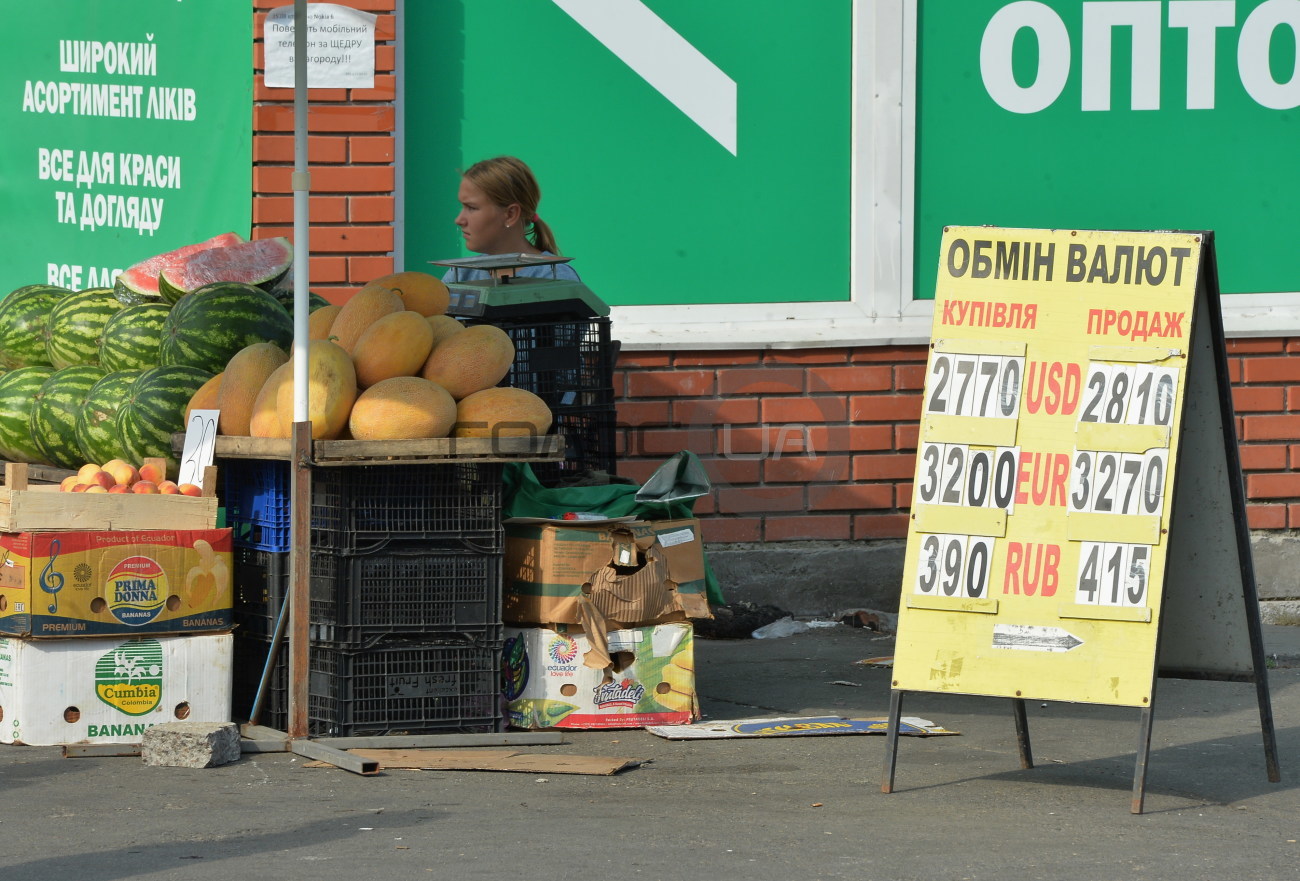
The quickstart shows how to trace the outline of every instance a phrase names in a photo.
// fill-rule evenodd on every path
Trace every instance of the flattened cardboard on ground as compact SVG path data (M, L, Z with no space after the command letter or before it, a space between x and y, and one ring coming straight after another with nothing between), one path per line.
M624 757L528 754L511 750L419 749L350 749L349 753L379 762L381 770L456 770L591 775L608 776L645 764L648 760ZM324 762L310 762L305 767L334 767Z
M584 612L583 601L611 629L711 617L707 602L702 540L697 519L586 524L582 522L536 522L535 517L528 522L512 519L506 522L503 613L505 621L521 625L586 624L589 631L595 631L590 612Z
M667 739L678 740L843 735L887 734L888 718L851 719L839 716L821 716L817 717L777 717L707 722L683 725L658 725L645 727L648 732ZM916 717L903 717L900 721L899 734L916 736L956 735L960 733L937 726L931 721Z

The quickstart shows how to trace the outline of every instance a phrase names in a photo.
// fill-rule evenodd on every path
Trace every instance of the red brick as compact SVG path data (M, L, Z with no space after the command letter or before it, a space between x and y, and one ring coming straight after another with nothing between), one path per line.
M893 486L886 484L871 484L858 483L835 486L813 486L808 488L809 498L809 510L843 510L888 509L894 507L894 499Z
M893 367L881 366L812 367L807 370L807 385L809 392L814 394L826 390L839 392L886 391L891 389L893 378Z
M294 197L274 197L262 196L254 200L254 223L259 225L274 224L292 224L294 220ZM339 196L312 196L309 201L309 216L312 223L342 223L346 221L346 200Z
M715 498L715 494L712 492L694 500L692 512L698 517L703 518L715 514L717 510ZM644 479L640 482L644 483Z
M691 371L682 370L678 371L647 371L630 373L627 378L627 392L629 397L662 397L705 396L715 394L714 385L714 377L711 371L699 370Z
M872 515L854 515L853 539L880 539L903 538L907 536L910 520L908 514L876 514Z
M894 368L894 389L901 391L920 391L924 386L926 372L925 365L901 365Z
M640 484L644 483L662 463L662 460L652 459L643 459L621 458L617 464L617 470L619 477L626 477Z
M1246 493L1248 499L1265 499L1300 498L1300 473L1288 473L1284 474L1251 474L1246 476Z
M755 514L753 513L802 511L805 507L803 488L798 486L783 486L781 487L725 488L718 491L718 509L721 513Z
M1292 445L1287 448L1288 465L1282 467L1289 467L1293 469L1300 469L1300 445ZM1244 455L1244 451L1250 449L1254 449L1256 445L1239 445L1239 454Z
M922 395L855 395L850 398L850 417L851 421L876 422L898 422L902 421L919 422L922 408Z
M637 428L626 431L628 445L627 454L631 456L645 456L664 457L672 455L682 450L690 450L698 455L714 453L713 432L712 428L686 429L673 428L659 429L651 429Z
M856 481L861 480L911 479L916 472L916 455L908 453L891 454L859 455L853 457L852 479Z
M391 45L376 45L375 50L375 63L376 71L391 71L395 70L395 48Z
M1228 358L1227 363L1230 382L1235 385L1240 383L1242 374L1241 359Z
M313 192L342 192L351 195L364 192L393 193L396 174L391 166L377 166L356 165L352 166L327 166L311 171L311 187Z
M780 427L763 426L759 427L745 427L725 426L718 430L717 449L725 456L750 456L765 457L769 455L785 455L802 453L808 447L808 432L784 426Z
M705 544L716 543L758 542L762 540L763 518L751 517L712 517L701 522L701 532Z
M812 516L807 515L795 517L767 517L764 529L764 541L815 540L848 540L851 535L851 517L847 515L830 515Z
M373 88L358 88L350 90L348 100L359 102L384 102L396 100L396 75L388 73L375 73Z
M1300 415L1257 415L1241 417L1242 428L1239 433L1239 438L1244 441L1296 440L1300 438Z
M354 136L347 139L350 161L355 163L366 164L380 164L394 162L395 154L395 138L388 136Z
M1287 408L1286 403L1287 391L1280 387L1245 387L1239 386L1232 389L1232 401L1235 412L1279 412Z
M671 425L670 414L670 404L666 401L628 401L617 404L616 409L617 419L619 423L632 426L655 426L666 427Z
M309 270L311 284L348 282L346 259L342 257L328 256L314 254L310 257Z
M290 136L262 135L254 138L253 149L253 159L255 163L269 162L291 164L296 161L294 137ZM308 136L308 158L309 166L314 165L345 162L347 158L347 139L340 137L318 136Z
M701 462L710 480L715 486L755 484L761 482L761 461L756 458L702 458Z
M888 362L893 363L907 361L927 361L929 353L928 345L902 347L895 346L879 347L865 347L854 351L849 358L853 362Z
M673 356L672 363L674 367L694 367L731 366L749 364L758 364L761 353L753 351L728 351L705 351L680 353Z
M1247 512L1248 526L1252 529L1281 529L1287 527L1287 506L1278 504L1268 505L1247 505Z
M894 445L897 450L916 450L919 440L919 424L911 424L909 425L899 425L894 427Z
M394 269L393 258L388 256L354 256L348 258L348 265L349 281L357 284L364 285L371 281L393 273Z
M888 426L818 426L814 425L807 428L807 443L810 450L817 452L857 452L889 448L891 432Z
M708 425L712 426L729 425L751 425L758 422L759 404L755 398L731 398L723 400L676 400L672 402L672 419L677 425L689 426Z
M741 394L755 395L760 394L796 394L804 392L804 371L793 368L738 368L736 369L719 369L718 374L718 395Z
M851 468L850 458L846 456L823 456L785 455L778 458L774 456L763 461L763 480L768 483L823 483L836 482L848 479Z
M828 348L826 349L779 350L769 350L764 353L763 363L780 364L842 364L848 360L848 350L840 348Z
M908 510L911 506L914 485L910 482L901 482L895 485L895 506L901 510Z
M1225 340L1225 350L1231 355L1235 355L1255 353L1277 353L1283 351L1283 341L1275 338L1237 338Z
M354 223L392 223L395 217L395 202L392 196L356 196L348 199L349 220Z
M1288 468L1288 447L1284 445L1248 445L1239 445L1239 455L1243 471L1282 470ZM1296 454L1300 447L1290 447L1290 459L1293 468L1296 461Z
M396 116L394 107L378 105L345 106L315 105L308 112L308 130L314 132L367 132L388 133L393 131ZM292 106L274 104L263 104L254 107L254 131L289 132L294 131L294 115Z
M1290 357L1251 357L1243 360L1242 380L1247 383L1300 382L1300 358Z
M617 362L618 369L641 368L659 368L671 366L671 353L656 351L624 351L620 352Z
M792 423L815 424L846 421L848 414L847 397L819 395L814 397L795 396L791 397L768 397L761 400L761 421L772 424L785 424Z
M345 253L386 252L391 251L393 246L393 228L389 226L312 226L310 233L310 249L312 253ZM264 226L258 229L264 237L268 232L276 235L291 236L293 229Z

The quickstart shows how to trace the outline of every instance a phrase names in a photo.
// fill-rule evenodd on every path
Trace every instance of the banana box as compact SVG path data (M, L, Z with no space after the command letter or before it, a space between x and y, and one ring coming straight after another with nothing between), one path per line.
M160 723L184 720L199 722L230 722L233 637L227 633L160 637L39 640L0 637L0 743L46 746L79 743L141 744L146 729Z
M232 628L231 529L73 531L0 533L0 633L33 638L53 638L211 632Z
M601 654L584 632L561 624L551 628L506 628L502 657L504 689L510 726L525 729L562 728L585 729L617 729L669 724L688 724L700 718L694 678L693 627L688 621L609 631L604 638L609 660L608 666L590 664L592 653Z

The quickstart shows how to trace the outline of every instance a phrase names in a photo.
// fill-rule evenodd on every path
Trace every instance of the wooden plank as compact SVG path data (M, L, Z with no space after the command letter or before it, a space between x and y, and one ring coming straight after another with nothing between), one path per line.
M392 441L320 440L313 442L312 457L317 465L365 465L472 460L485 462L548 461L563 459L564 439L556 434L538 437L508 438L438 438ZM224 436L216 438L214 452L215 458L290 460L292 449L289 439ZM173 447L183 443L183 434L173 436Z
M73 494L37 488L22 491L0 488L0 531L9 532L94 530L211 529L216 527L218 508L216 497L197 497L161 494Z
M44 465L25 463L4 462L5 469L12 465L19 465L26 469L28 485L43 485L48 484L57 486L65 478L76 473L75 471ZM5 486L11 485L7 479Z

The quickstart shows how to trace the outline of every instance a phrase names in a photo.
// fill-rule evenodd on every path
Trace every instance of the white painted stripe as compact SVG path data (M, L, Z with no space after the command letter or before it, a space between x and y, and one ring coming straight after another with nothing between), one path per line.
M639 0L554 0L552 1L733 155L737 154L737 84Z

